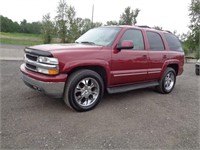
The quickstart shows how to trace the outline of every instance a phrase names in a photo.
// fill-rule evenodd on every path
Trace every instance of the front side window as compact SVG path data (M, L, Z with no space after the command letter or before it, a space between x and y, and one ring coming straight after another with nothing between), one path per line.
M133 49L138 50L144 50L144 45L143 36L141 31L136 29L128 29L123 35L120 40L120 44L123 40L129 40L133 41L134 47Z
M166 49L164 47L164 46L161 36L158 34L159 33L147 31L147 37L149 42L149 46L150 50L156 50L157 51Z
M181 44L179 40L175 35L167 33L164 34L164 35L168 44L170 50L179 51L183 51Z

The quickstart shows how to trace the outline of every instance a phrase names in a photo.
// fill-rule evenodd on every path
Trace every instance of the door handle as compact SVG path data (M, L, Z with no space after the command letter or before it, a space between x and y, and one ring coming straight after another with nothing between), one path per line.
M163 59L166 59L168 57L165 55L164 54Z
M147 59L147 55L143 55L143 58L146 59Z

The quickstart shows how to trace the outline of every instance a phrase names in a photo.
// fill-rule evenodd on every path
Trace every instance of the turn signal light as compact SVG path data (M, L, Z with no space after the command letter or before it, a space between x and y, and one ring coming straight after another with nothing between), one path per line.
M48 70L48 74L51 75L55 75L59 73L59 71L57 70Z

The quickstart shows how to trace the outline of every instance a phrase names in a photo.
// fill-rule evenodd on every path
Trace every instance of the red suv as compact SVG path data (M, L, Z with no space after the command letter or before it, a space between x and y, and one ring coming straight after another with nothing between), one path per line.
M161 31L145 27L127 26L108 26L91 29L87 32L71 44L54 44L33 46L25 49L25 62L21 65L22 79L26 85L34 89L55 97L63 98L66 104L71 108L77 111L85 111L90 110L98 104L102 98L105 91L112 94L115 93L124 92L141 88L152 87L156 87L159 92L166 94L172 91L176 82L176 76L181 75L183 71L184 59L184 53L180 43L177 37L168 31Z

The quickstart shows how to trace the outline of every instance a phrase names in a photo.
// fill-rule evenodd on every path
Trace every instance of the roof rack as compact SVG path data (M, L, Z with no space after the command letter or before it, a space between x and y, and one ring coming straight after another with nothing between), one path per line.
M173 33L171 31L167 30L162 30L167 32L169 33Z
M158 29L152 28L146 25L139 25L136 27L146 28L155 29L156 30L163 31L173 34L172 32L168 30Z
M151 27L144 25L140 25L137 27L146 28L151 28Z

